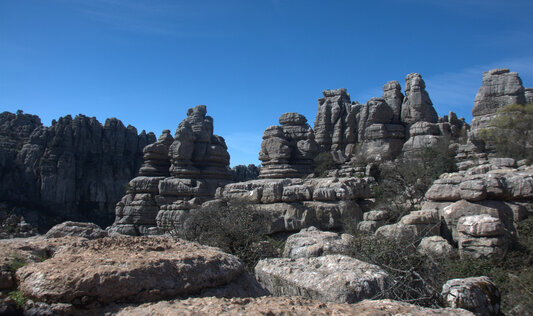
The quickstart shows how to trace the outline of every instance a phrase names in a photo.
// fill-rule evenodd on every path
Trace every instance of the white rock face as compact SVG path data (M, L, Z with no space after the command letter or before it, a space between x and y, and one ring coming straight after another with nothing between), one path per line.
M256 278L262 286L275 296L296 295L327 302L348 303L353 303L373 297L386 289L390 281L389 275L377 266L342 255L328 255L323 257L290 259L285 258L267 259L259 261L255 269Z
M457 225L457 230L461 233L469 235L475 237L489 237L500 236L504 234L504 226L499 218L495 217L485 214L480 214L482 215L477 215L461 217Z
M430 257L435 258L445 258L456 257L457 253L453 246L449 244L449 242L443 238L439 236L432 236L423 238L417 248L418 252L425 254Z

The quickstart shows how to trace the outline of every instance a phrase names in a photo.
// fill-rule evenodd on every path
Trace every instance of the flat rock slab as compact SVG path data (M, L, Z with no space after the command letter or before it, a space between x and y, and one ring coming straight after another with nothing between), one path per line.
M197 293L207 288L213 288L226 285L241 275L245 269L237 257L223 253L218 249L167 237L142 237L120 236L89 240L77 240L58 249L51 258L42 262L30 264L19 269L16 274L22 294L36 301L58 303L68 303L78 306L85 306L113 302L144 302Z
M385 290L390 282L388 274L377 266L352 258L342 255L328 255L320 257L291 259L285 258L265 259L260 261L255 268L256 278L263 287L276 296L290 295L301 296L322 301L342 303L353 303L376 296Z
M349 250L350 242L353 236L346 234L339 235L333 232L321 231L312 226L308 228L302 229L299 233L289 236L285 244L283 256L287 258L316 257L328 254L348 254Z
M127 307L117 313L122 316L161 315L269 315L273 316L292 315L352 315L371 316L407 315L418 316L426 315L435 316L439 315L444 316L459 315L470 316L474 314L465 310L448 308L442 309L431 309L392 300L365 300L356 304L346 304L328 303L297 297L268 297L237 299L211 298L197 298L145 304L135 307Z

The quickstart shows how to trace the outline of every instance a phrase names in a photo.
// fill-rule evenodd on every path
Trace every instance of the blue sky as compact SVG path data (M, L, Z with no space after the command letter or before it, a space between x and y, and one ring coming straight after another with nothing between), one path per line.
M372 97L381 96L383 83L397 79L404 89L405 74L421 72L439 116L453 111L470 121L474 97L481 83L482 72L496 67L507 67L519 73L526 87L533 87L533 1L469 0L314 1L310 0L141 1L129 0L0 0L0 111L21 109L25 112L39 115L45 125L65 114L95 116L103 123L107 117L117 117L127 124L160 134L163 129L175 130L179 122L185 118L187 108L204 103L215 122L215 132L225 138L229 148L232 165L257 163L262 133L268 126L278 124L278 117L285 112L303 113L313 126L319 96L324 89L347 88L353 99L363 103Z

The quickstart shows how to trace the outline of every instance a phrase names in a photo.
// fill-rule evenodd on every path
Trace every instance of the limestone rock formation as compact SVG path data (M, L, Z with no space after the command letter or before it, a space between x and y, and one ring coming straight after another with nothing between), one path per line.
M355 119L356 110L350 101L350 97L345 88L334 90L327 90L323 91L324 98L318 99L318 108L314 125L315 140L319 146L321 151L326 152L332 152L337 154L335 156L350 155L354 149L357 138L357 125Z
M290 259L284 258L268 259L260 260L255 268L256 278L269 292L276 296L293 295L299 295L309 298L327 302L346 303L355 303L365 299L371 298L385 290L390 282L389 275L377 266L342 255L327 255L322 257Z
M284 296L280 297L264 296L266 297L244 299L238 298L229 299L219 298L195 298L184 300L177 300L146 304L135 307L127 307L119 311L117 315L122 316L139 316L150 315L159 316L180 314L188 316L199 315L232 315L236 316L257 315L269 315L274 316L295 315L314 316L347 315L373 316L380 315L444 316L473 316L474 314L463 309L454 309L450 308L432 309L393 300L365 300L355 304L348 304L326 303L295 296Z
M68 236L74 236L81 237L89 239L94 239L106 237L108 236L108 233L97 225L92 223L74 222L68 221L57 225L53 227L46 233L45 238L58 238Z
M116 118L108 119L103 126L94 118L78 115L74 119L69 115L52 122L52 126L43 126L37 116L20 113L14 114L5 111L0 117L0 201L35 210L33 214L24 217L29 221L47 214L51 217L58 217L63 220L89 220L104 225L109 225L113 207L123 194L125 184L134 177L142 162L142 148L155 141L154 134L142 132L137 135L137 130L131 126L126 127ZM48 223L36 222L45 230Z
M526 88L525 91L525 99L526 103L533 103L533 88Z
M391 81L386 83L383 87L383 95L382 97L392 110L393 115L392 124L400 124L401 120L401 112L404 96L401 91L401 87L398 81Z
M182 215L191 209L197 208L204 202L213 198L217 188L231 182L231 175L229 167L229 156L224 138L213 134L213 118L207 115L206 106L200 105L187 110L187 118L180 123L173 138L166 129L157 142L144 149L144 157L145 161L139 175L128 183L128 192L116 206L116 216L114 224L108 230L112 233L132 235L155 235L160 234L173 227Z
M304 116L297 113L284 113L279 119L280 126L272 126L266 129L263 138L259 158L262 162L262 167L260 171L259 178L299 178L304 177L313 172L313 160L318 153L318 147L314 137L314 133L310 126L307 124L307 120Z
M283 254L283 257L290 258L306 258L315 257L332 254L348 254L349 250L350 242L353 238L353 236L346 234L339 235L333 232L321 231L312 226L311 227L303 229L298 233L292 235L287 238Z
M488 316L492 316L501 315L500 310L500 294L494 283L486 276L461 279L453 279L446 282L443 286L441 296L445 306L455 308L462 308L471 311L477 315Z
M437 123L438 119L438 116L435 110L427 92L425 89L425 83L420 74L412 73L406 76L405 98L403 99L401 115L401 121L406 124L410 125L419 122Z
M485 117L495 114L498 109L510 104L523 104L526 102L525 91L520 78L516 72L510 72L509 69L503 68L501 69L493 69L483 73L483 78L482 85L477 93L472 111L474 118L472 124L472 128L480 128L485 121Z
M294 178L282 179L261 179L238 183L232 183L218 189L215 197L222 200L243 199L253 203L255 208L268 214L271 218L271 223L269 229L269 233L282 232L294 232L312 226L325 230L342 228L342 222L348 219L360 221L362 217L362 212L359 204L373 196L371 187L375 182L374 178L353 178L326 178L298 179Z

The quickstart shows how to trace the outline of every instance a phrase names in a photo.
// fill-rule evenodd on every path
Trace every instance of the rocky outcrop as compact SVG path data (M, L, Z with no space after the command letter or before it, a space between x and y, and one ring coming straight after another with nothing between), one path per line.
M322 257L290 259L282 258L260 260L255 268L256 278L269 292L276 296L297 295L326 302L347 303L355 303L365 299L371 298L385 291L391 281L388 274L377 266L370 264L342 255L327 255Z
M427 202L422 205L422 210L438 212L438 217L442 220L441 235L453 244L458 244L462 255L467 253L476 257L498 256L504 253L510 244L516 237L516 228L517 223L528 217L532 210L531 201L533 197L533 172L531 166L524 166L517 168L512 168L517 165L514 159L489 159L493 163L488 163L455 173L445 174L435 181L426 193Z
M383 87L383 93L382 97L391 109L393 113L393 117L392 122L394 124L400 124L401 120L402 102L403 104L404 96L401 91L401 87L398 81L391 81L386 83Z
M479 129L487 126L489 121L493 118L498 110L510 104L523 104L526 102L525 91L520 78L516 72L510 72L509 69L504 68L500 69L493 69L483 73L482 85L479 90L475 98L474 105L472 112L473 118L471 126L473 130Z
M428 147L447 146L449 142L457 142L461 138L465 137L469 127L463 119L458 119L453 112L439 119L425 88L425 84L420 74L413 73L406 76L405 97L401 91L401 87L397 81L388 82L383 87L383 94L381 98L372 98L365 104L351 101L349 95L344 88L336 90L327 90L323 92L324 98L320 98L314 128L317 142L322 152L330 152L338 164L345 164L351 161L390 160L403 154L410 158L418 152Z
M265 213L271 217L269 231L270 233L281 232L294 232L312 226L325 230L342 228L343 222L347 220L361 221L362 211L359 204L372 196L371 186L375 182L374 178L314 178L305 180L292 178L284 179L262 179L229 184L217 190L216 198L222 200L243 199L253 204L256 209Z
M283 253L283 257L296 259L297 258L306 258L315 257L332 254L349 254L350 250L350 244L353 236L346 234L339 235L333 232L321 231L312 226L308 228L302 229L299 233L289 236L286 241Z
M427 92L425 89L425 83L420 74L412 73L406 76L405 98L403 100L401 114L401 121L406 124L411 125L418 122L422 122L437 123L438 119L438 116L435 110Z
M153 235L160 234L172 227L183 214L194 208L199 208L202 203L213 198L217 188L231 182L231 175L229 167L229 156L224 138L213 134L213 118L207 115L206 106L200 105L187 110L187 118L180 123L173 138L166 129L157 142L145 148L144 153L145 162L138 177L129 182L127 193L116 206L116 216L114 224L108 230L112 233L132 235ZM166 166L170 167L165 171Z
M108 236L108 233L97 225L93 223L74 222L68 221L57 225L53 227L45 234L45 238L57 238L69 236L74 236L81 237L89 239L94 239L106 237Z
M325 303L300 297L292 297L288 296L278 297L265 296L258 298L235 299L213 298L195 298L184 300L165 301L153 304L146 304L136 307L128 307L119 311L117 315L130 316L137 316L152 315L156 316L171 315L233 315L237 316L254 315L269 315L273 316L296 315L316 316L343 315L357 315L364 316L387 315L438 316L473 316L474 314L463 309L444 308L440 309L432 309L393 300L367 300L354 304Z
M355 118L356 112L356 107L351 102L350 97L345 88L334 90L327 90L323 91L323 98L318 99L318 108L314 125L315 140L319 146L321 151L334 153L334 156L350 156L354 150L357 139L357 126Z
M267 128L263 136L259 158L262 162L262 168L260 169L259 178L265 179L288 178L301 178L306 176L313 172L313 160L318 153L318 147L314 137L314 133L310 126L307 124L307 120L304 116L297 113L284 113L279 119L280 126L272 126Z
M238 258L224 253L217 249L168 237L139 237L121 236L88 240L83 238L69 237L48 239L16 240L0 244L0 248L7 251L5 255L16 253L22 258L28 257L27 264L16 271L18 290L24 296L32 299L28 307L36 312L47 310L55 314L61 314L58 310L66 311L65 314L104 314L97 311L113 303L138 303L159 301L164 299L183 298L194 296L233 296L237 293L242 293L245 297L265 295L266 291L262 290L258 283L248 276ZM29 257L38 253L42 249L48 250L48 255L42 259L31 260Z
M462 308L481 316L492 316L501 315L500 310L500 294L494 283L486 276L461 279L453 279L446 282L443 286L441 296L445 306L455 308Z
M28 221L44 214L66 220L90 220L105 226L109 224L114 205L124 193L124 188L127 182L134 177L142 162L142 148L156 140L153 134L140 133L132 126L126 127L116 118L107 119L103 126L94 118L78 115L74 119L69 115L53 121L51 126L43 126L37 116L20 113L14 114L6 112L0 114L0 184L0 200L12 204L35 210L35 214L25 214ZM46 229L47 223L37 223Z

